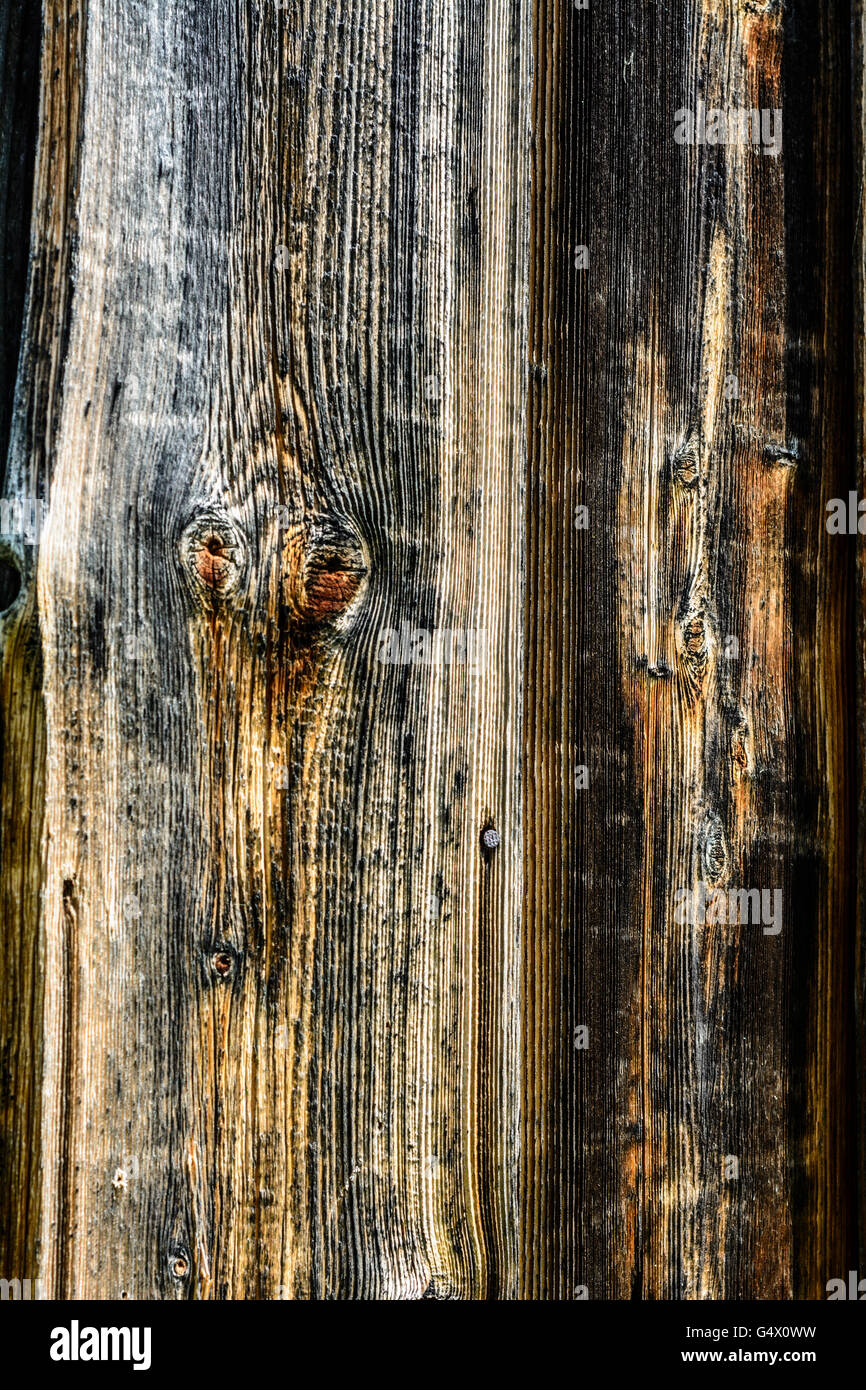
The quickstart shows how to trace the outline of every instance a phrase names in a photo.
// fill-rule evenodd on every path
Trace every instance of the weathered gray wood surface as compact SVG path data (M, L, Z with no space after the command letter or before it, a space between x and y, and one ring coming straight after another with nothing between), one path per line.
M38 605L48 737L41 922L46 1022L41 1128L40 1270L52 1294L143 1297L438 1296L513 1292L515 1285L520 874L519 725L529 47L526 10L513 3L411 5L48 4L31 292L11 457L12 477L37 453L52 505L20 630ZM487 665L402 665L379 660L385 630L402 627L487 632ZM496 825L501 846L485 855L480 835Z

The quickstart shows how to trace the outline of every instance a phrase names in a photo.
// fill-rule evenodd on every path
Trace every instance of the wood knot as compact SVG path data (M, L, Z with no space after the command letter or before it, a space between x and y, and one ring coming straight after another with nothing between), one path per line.
M737 725L734 729L731 736L731 753L733 764L733 771L735 780L739 780L750 775L752 770L750 752L750 738L748 726L744 722Z
M683 641L686 654L693 662L702 666L707 660L707 635L705 623L701 616L693 616L683 624Z
M671 472L673 480L686 490L692 490L698 482L700 475L700 443L696 432L692 431L684 442L673 455L671 461Z
M184 530L180 545L180 557L185 572L197 594L207 602L217 603L225 599L237 589L246 564L246 545L237 524L223 512L209 512L195 517Z
M712 884L718 884L726 876L728 861L728 852L726 838L722 824L718 816L711 814L707 818L703 826L700 837L700 847L705 879Z
M702 697L710 659L710 646L711 638L706 616L703 611L693 611L686 614L680 623L677 638L677 645L681 671L684 677L686 697L690 705Z
M351 524L345 518L313 517L289 527L283 548L285 575L283 581L285 600L297 623L304 627L328 624L344 626L359 605L366 583L369 567L363 543Z
M768 466L783 469L796 469L800 461L800 452L797 441L790 445L770 441L764 445L763 454Z
M672 668L663 660L650 662L647 653L640 653L633 658L636 669L643 671L650 677L654 679L667 680L671 678L673 674Z
M219 949L214 954L212 958L213 969L219 978L225 979L231 974L234 963L233 955L227 950L223 949Z

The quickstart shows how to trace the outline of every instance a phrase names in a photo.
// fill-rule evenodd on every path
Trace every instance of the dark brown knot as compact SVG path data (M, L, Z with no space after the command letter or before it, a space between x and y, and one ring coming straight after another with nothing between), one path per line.
M284 598L299 626L328 624L344 625L357 607L366 583L369 567L363 544L351 524L346 519L319 516L306 519L288 528L284 543Z
M187 525L181 538L180 558L189 581L201 598L215 605L227 598L237 589L246 564L246 545L242 534L236 523L224 513L214 511L200 514Z

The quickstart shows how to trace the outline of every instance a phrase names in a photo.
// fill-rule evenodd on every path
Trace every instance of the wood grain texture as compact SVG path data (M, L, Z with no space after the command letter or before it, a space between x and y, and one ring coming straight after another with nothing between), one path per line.
M36 225L68 290L31 285L13 458L29 458L28 416L38 413L51 506L28 603L38 603L48 744L41 924L45 1001L39 1274L50 1297L462 1297L515 1289L519 905L520 543L524 465L528 24L521 4L239 4L92 0L84 7L47 4ZM384 662L384 632L408 628L487 633L487 662ZM501 835L494 852L480 842L490 825Z
M855 1267L863 1155L864 579L857 538L828 534L825 507L864 479L863 18L861 0L611 0L586 7L550 0L42 0L42 30L24 0L0 0L0 278L2 498L46 503L42 535L0 540L0 932L0 1277L38 1279L47 1297L150 1299L822 1299L827 1281ZM675 112L697 106L782 111L781 150L677 143ZM697 885L782 893L782 927L677 921L678 894Z
M525 1291L536 1298L814 1298L853 1255L851 888L850 884L851 540L826 534L824 504L851 486L848 305L850 236L847 23L843 6L711 1L663 6L624 2L581 11L537 5L533 230L528 589L540 601L527 609L527 888L525 921ZM714 887L782 889L785 923L779 936L740 924L678 925L675 896L701 880ZM742 145L677 145L674 113L705 107L783 110L783 146L777 159ZM568 1046L577 1027L588 1029L586 1048ZM740 1178L725 1178L731 1156Z
M4 76L3 95L2 182L5 207L1 302L4 329L3 396L0 436L4 447L4 502L29 498L35 509L46 503L61 402L58 366L65 352L70 294L71 258L76 232L74 201L78 172L76 137L81 54L80 31L74 12L47 14L39 45L38 11L9 2L2 9ZM2 1041L0 1144L4 1278L43 1279L39 1232L44 1207L42 1125L45 1091L45 1034L54 1030L57 1020L47 1009L42 911L44 898L47 776L47 723L43 684L43 654L36 589L36 547L13 524L0 542L5 610L0 618L0 703L2 764L0 886L3 970L0 974ZM42 132L36 153L35 112L41 92ZM26 231L31 201L33 213L29 242ZM32 200L24 190L32 182Z

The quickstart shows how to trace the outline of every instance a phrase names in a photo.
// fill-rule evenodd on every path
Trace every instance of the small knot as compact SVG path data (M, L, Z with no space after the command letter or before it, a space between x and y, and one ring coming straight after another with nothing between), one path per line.
M702 697L710 662L712 636L704 609L687 612L681 621L677 637L677 647L681 670L684 677L688 702L691 706Z
M238 526L225 513L209 512L197 516L184 530L180 545L181 562L194 590L207 602L216 603L228 597L238 586L246 561L246 546Z
M691 490L696 486L700 476L700 440L696 431L692 430L684 442L673 455L671 462L671 471L673 479L684 489Z
M642 653L635 656L634 663L637 670L644 671L650 677L654 679L666 680L671 678L673 674L672 668L664 661L650 662L647 654Z
M795 441L791 446L771 441L764 445L763 455L769 466L784 469L796 469L800 461L800 453L799 444Z
M734 774L735 780L739 780L749 775L751 770L750 743L749 727L743 720L734 729L731 736L731 753L734 766Z
M726 877L728 862L728 852L725 834L721 821L716 814L708 814L701 831L700 842L701 854L705 877L709 883L716 885Z
M361 540L349 522L343 518L313 517L288 528L283 556L287 571L283 582L286 602L300 626L315 626L328 623L343 623L357 606L368 574L368 563Z
M214 954L212 958L213 967L216 974L222 979L227 978L232 971L234 963L233 957L231 953L224 949L219 949Z

